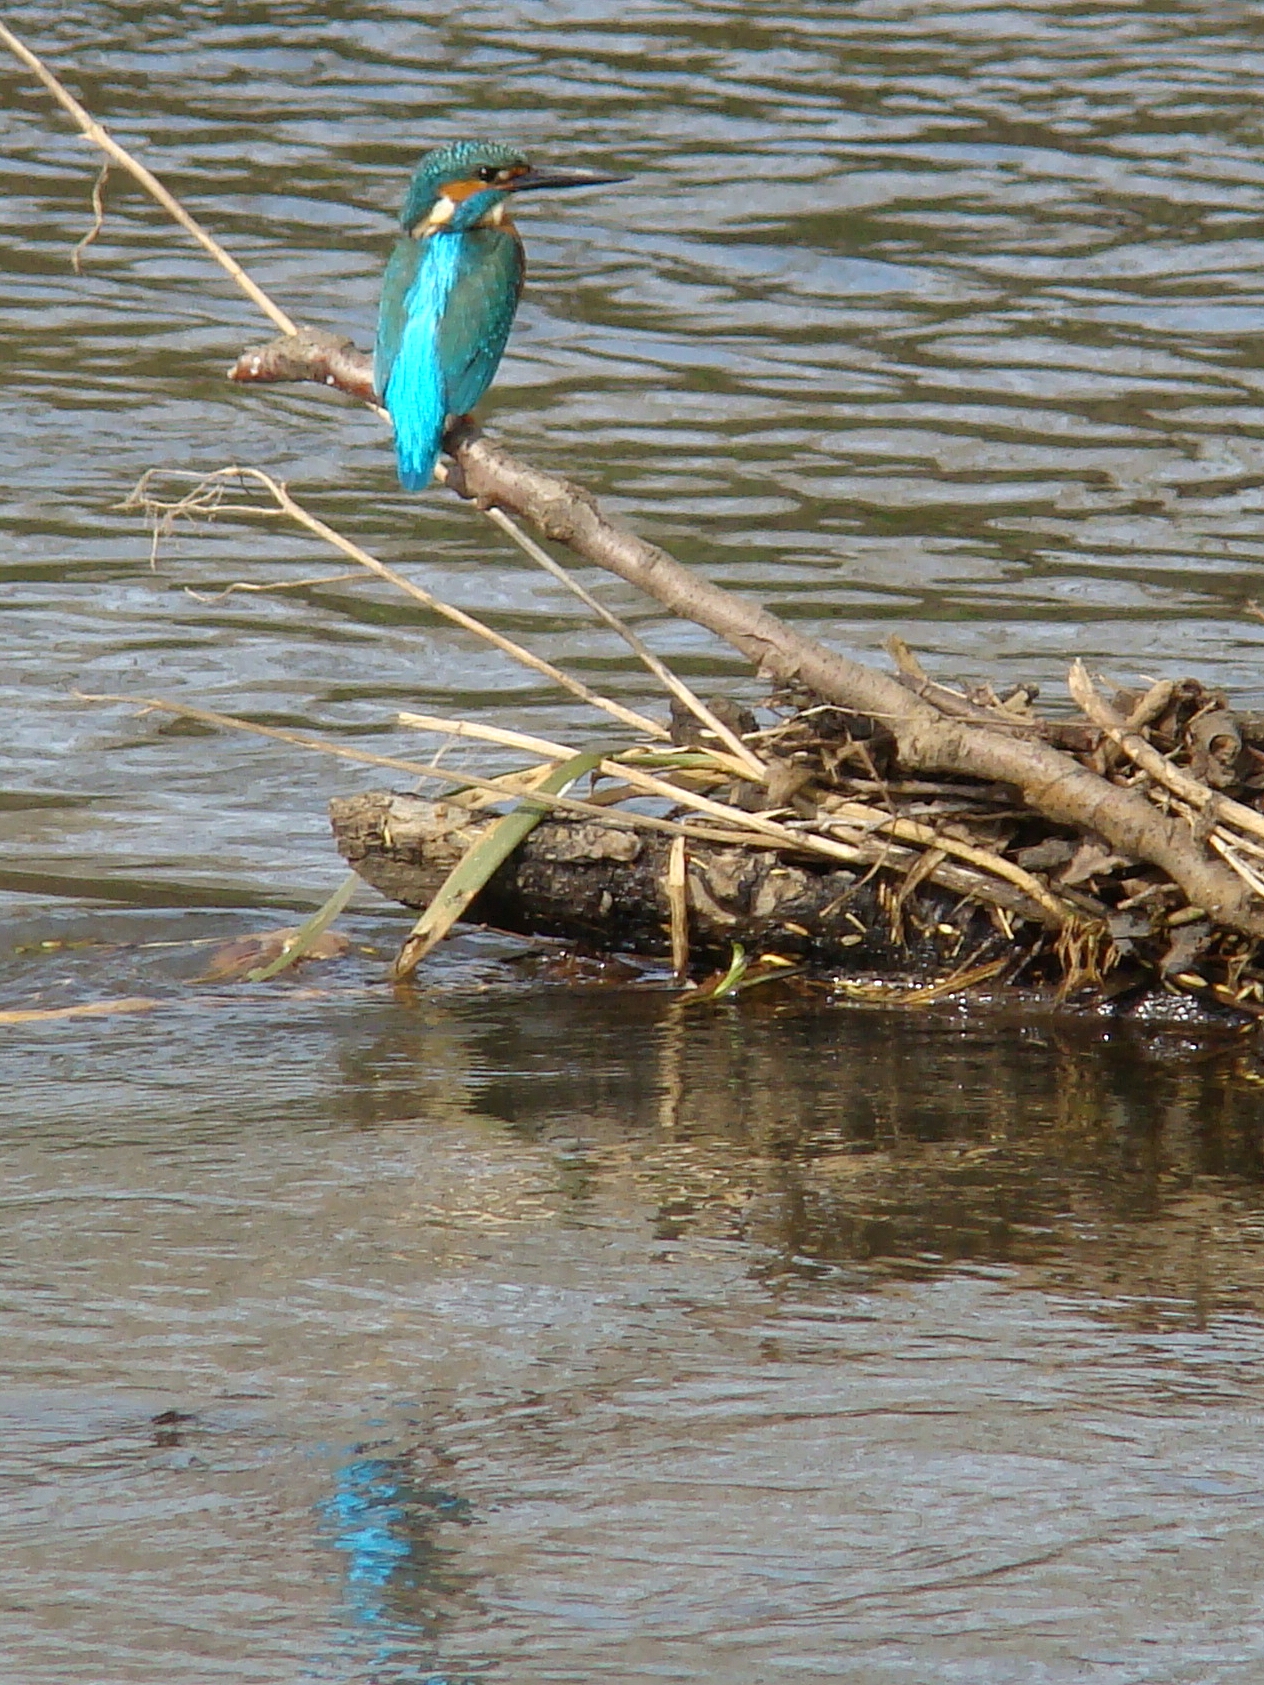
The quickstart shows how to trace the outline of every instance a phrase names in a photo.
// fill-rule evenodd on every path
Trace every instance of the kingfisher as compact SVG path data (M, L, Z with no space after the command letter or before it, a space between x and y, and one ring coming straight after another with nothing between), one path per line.
M468 413L487 389L501 360L523 286L525 261L522 243L507 213L510 195L528 190L570 188L611 183L627 179L584 170L535 169L521 152L494 142L460 141L428 152L416 167L399 217L402 233L387 263L382 286L374 362L374 387L393 420L400 483L406 490L423 490L431 480L448 419Z

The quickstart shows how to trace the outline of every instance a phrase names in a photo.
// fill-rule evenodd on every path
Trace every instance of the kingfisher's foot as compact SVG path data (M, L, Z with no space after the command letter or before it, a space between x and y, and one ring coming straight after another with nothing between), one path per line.
M461 445L479 436L480 430L472 414L466 413L452 418L445 429L443 440L443 449L450 461L442 467L442 482L460 497L468 498L469 494L457 455Z
M460 444L478 435L480 430L472 412L451 417L444 431L443 444L444 450L450 455L454 454Z

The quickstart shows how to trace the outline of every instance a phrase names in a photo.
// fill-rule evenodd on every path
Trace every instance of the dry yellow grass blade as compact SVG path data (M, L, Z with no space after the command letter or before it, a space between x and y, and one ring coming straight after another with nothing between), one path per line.
M147 1012L160 1006L162 1002L148 997L124 997L116 999L95 1002L59 1008L19 1009L0 1011L0 1025L12 1025L24 1023L63 1020L90 1017L94 1018L122 1014Z

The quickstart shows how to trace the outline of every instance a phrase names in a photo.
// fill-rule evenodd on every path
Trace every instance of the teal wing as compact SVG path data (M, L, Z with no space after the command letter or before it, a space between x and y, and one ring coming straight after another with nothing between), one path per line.
M461 260L438 325L437 348L447 394L447 411L451 416L469 413L490 385L505 349L523 285L524 261L521 243L512 228L478 228L461 235Z
M408 317L408 295L414 284L423 250L422 242L409 238L397 240L384 272L380 296L378 323L374 357L374 385L379 398L384 397L391 372L397 358Z

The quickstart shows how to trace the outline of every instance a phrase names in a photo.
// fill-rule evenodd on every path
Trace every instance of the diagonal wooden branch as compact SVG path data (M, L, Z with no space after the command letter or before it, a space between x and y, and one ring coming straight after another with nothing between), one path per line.
M292 335L298 330L290 317L276 305L208 231L191 216L159 180L112 137L69 92L36 55L0 21L0 42L35 75L71 118L87 140L134 177L183 229L207 252L284 335ZM91 232L96 232L101 214L99 191L94 191L93 202L98 221Z
M445 444L455 463L445 476L450 487L483 507L497 507L523 517L543 535L637 586L677 616L693 620L724 639L773 680L802 684L833 704L879 718L895 737L900 763L906 771L951 772L1013 786L1026 806L1054 822L1099 835L1119 854L1157 866L1217 923L1253 937L1264 937L1264 901L1212 853L1184 819L1161 813L1143 794L1113 784L1048 743L1023 740L977 720L949 719L890 677L802 635L770 613L690 572L664 551L611 520L584 488L524 464L463 420L450 429ZM240 382L307 379L292 340L245 352L229 375ZM370 360L339 343L339 379L319 348L313 363L322 382L359 394Z
M353 341L322 330L299 325L294 332L243 353L227 374L229 379L243 384L260 383L312 382L333 388L361 401L376 406L371 357L358 350Z

